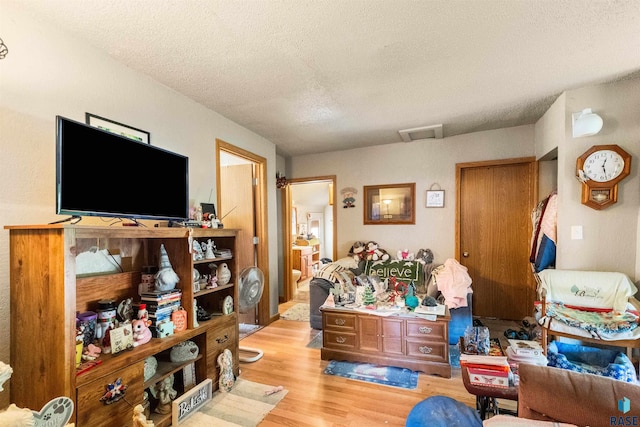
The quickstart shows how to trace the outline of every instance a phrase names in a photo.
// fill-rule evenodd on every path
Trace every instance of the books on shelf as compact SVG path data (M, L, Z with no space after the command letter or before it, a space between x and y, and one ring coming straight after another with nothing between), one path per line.
M167 291L159 291L155 290L155 291L144 292L140 294L140 300L147 302L157 302L171 300L180 299L182 292L179 288Z
M539 356L543 354L543 350L541 346L537 341L525 340L509 339L509 348L511 349L513 354L520 356Z

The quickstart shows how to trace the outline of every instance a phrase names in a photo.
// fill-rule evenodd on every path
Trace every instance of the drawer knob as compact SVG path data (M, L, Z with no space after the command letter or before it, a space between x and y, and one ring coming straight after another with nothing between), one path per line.
M217 337L216 340L217 343L220 344L224 343L228 341L229 337L226 333L223 337Z
M425 346L420 346L419 349L420 352L424 354L428 354L432 353L433 349L431 347Z
M344 326L346 322L345 320L341 318L337 318L335 321L335 324L339 326Z
M433 329L429 327L425 326L421 326L420 328L419 326L419 332L423 334L429 334L431 333Z
M336 338L336 342L342 344L346 342L347 341L345 337L339 336L337 337Z

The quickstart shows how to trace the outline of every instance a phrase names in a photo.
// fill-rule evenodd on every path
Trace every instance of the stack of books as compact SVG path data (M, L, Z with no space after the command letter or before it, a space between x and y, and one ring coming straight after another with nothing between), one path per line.
M157 338L161 337L158 331L159 330L158 326L165 322L171 322L171 314L181 306L181 295L182 293L180 289L174 289L167 291L152 291L141 294L141 301L146 304L149 319L151 322L150 328L155 337Z
M214 255L218 258L230 258L232 257L232 253L230 249L220 248L214 250Z
M464 353L460 355L460 364L468 370L470 384L492 387L508 388L512 377L509 363L506 356L498 355L473 355Z
M527 363L545 366L547 365L547 360L543 353L543 350L541 346L537 341L509 339L509 347L507 347L507 356L509 360L518 363Z

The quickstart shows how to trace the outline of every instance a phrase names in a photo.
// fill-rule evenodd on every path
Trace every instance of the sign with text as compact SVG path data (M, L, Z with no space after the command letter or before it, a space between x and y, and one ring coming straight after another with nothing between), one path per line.
M398 260L388 260L384 261L366 261L363 273L369 276L376 274L375 275L382 279L386 279L394 276L398 281L406 282L407 284L412 282L416 285L420 284L424 281L423 266L420 262L416 261Z
M212 399L212 379L206 379L192 389L173 401L172 406L172 425L176 426L201 408Z

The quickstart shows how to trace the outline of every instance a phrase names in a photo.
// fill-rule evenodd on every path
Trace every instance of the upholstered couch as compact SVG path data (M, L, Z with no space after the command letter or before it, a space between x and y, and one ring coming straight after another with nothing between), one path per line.
M588 426L592 427L640 425L640 385L591 374L586 374L552 367L527 364L520 364L519 369L520 381L518 393L518 416L498 415L483 421L469 412L470 407L461 407L459 402L444 396L434 396L420 402L409 412L406 422L406 427L437 426L491 427L540 426ZM460 413L461 417L450 419L453 412Z

